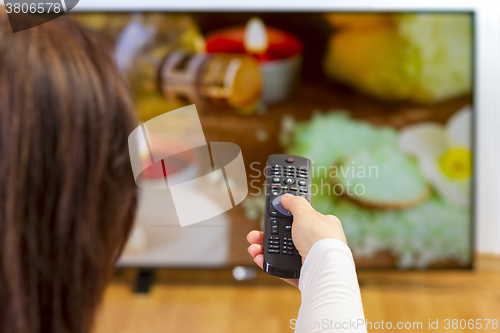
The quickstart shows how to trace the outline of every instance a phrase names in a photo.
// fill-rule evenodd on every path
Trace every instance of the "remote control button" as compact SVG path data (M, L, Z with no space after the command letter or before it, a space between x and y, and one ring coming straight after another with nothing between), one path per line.
M274 225L278 226L278 221L274 219L275 220L271 220L271 222L272 226L276 226Z
M293 250L293 247L289 246L287 246L286 249L289 250Z
M297 183L301 186L306 186L306 182L302 180L301 180Z
M300 192L305 193L309 192L307 190L307 189L302 188L301 187Z
M268 249L268 253L274 253L279 254L280 253L278 249Z
M277 211L270 211L270 214L273 215L277 215Z
M280 178L273 178L272 183L280 183Z
M299 178L303 179L307 179L307 176L303 175L298 175Z
M292 214L282 206L281 201L281 199L282 195L280 196L275 198L271 203L272 206L278 211L282 214L286 216L292 216Z
M273 245L278 245L281 243L278 241L273 240L268 242L270 243L268 244Z
M309 170L305 167L300 167L299 170L303 171L307 171Z
M269 248L272 249L278 249L281 247L278 245L269 245ZM289 249L291 250L291 246Z
M292 187L294 186L290 187L290 190L295 191L297 191L297 187ZM301 190L302 192L302 189Z
M293 163L294 161L295 160L291 157L289 157L284 160L288 163Z
M271 188L276 190L280 188L279 187L278 185L272 185Z
M272 194L275 195L279 195L279 192L275 191L273 191Z
M270 235L269 240L275 240L279 241L281 239L277 236L271 236Z
M272 227L271 230L271 234L278 234L278 228L276 227L277 228Z
M292 178L285 178L284 180L284 184L291 185L295 183L295 180Z
M291 231L292 227L291 225L286 225L284 228L285 231Z

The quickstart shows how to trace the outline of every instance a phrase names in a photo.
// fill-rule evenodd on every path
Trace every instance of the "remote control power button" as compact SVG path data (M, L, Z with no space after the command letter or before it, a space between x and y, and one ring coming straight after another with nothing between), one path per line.
M288 159L287 157L285 161L288 163L293 163L294 161L295 160L291 157L288 157Z
M291 185L295 183L295 180L292 178L285 178L284 180L284 184L289 185Z
M292 216L291 212L290 212L283 207L281 203L281 197L284 195L280 195L282 196L277 197L272 201L272 205L277 211L286 216Z

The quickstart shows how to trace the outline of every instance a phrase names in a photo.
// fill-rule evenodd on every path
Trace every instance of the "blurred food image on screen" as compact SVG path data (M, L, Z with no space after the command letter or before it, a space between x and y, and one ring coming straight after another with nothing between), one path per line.
M90 12L68 14L75 20L100 34L113 47L116 60L133 89L138 115L143 122L186 105L196 104L206 140L212 142L232 142L241 147L249 186L249 196L239 205L222 215L193 228L154 227L154 221L163 210L155 210L154 198L141 197L135 231L119 264L126 266L184 266L188 267L252 265L245 238L247 231L262 228L264 205L264 169L268 155L283 153L304 156L312 161L312 206L323 214L333 214L340 218L358 267L377 267L407 269L447 268L470 268L472 264L472 190L474 150L472 134L474 112L472 12L316 13L104 13ZM183 177L195 178L209 167L194 153L170 167ZM218 200L199 187L192 192L208 205ZM146 176L153 182L162 177L152 172Z

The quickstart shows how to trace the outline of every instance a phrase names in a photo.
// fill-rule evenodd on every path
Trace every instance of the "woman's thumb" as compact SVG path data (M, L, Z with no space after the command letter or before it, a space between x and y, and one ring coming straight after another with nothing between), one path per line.
M284 208L291 212L295 219L303 215L310 214L313 210L309 202L304 198L299 196L295 196L290 194L286 194L281 197L281 202Z

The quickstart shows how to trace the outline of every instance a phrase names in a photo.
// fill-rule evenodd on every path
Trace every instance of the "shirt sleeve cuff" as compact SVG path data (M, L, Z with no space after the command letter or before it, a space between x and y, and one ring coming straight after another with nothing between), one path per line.
M349 247L343 242L337 239L324 239L315 243L311 248L302 266L301 271L301 275L299 279L299 290L303 290L302 286L305 280L307 280L308 273L311 271L316 261L321 260L322 255L330 251L336 251L343 254L347 256L348 261L353 262L353 258L352 253Z

